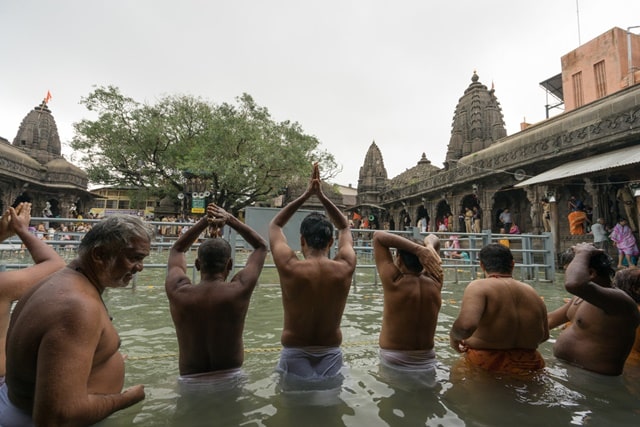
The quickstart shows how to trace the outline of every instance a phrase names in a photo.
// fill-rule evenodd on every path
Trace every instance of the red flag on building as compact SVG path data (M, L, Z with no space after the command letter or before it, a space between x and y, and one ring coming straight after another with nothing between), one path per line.
M353 212L353 218L354 222L356 220L360 220L362 217L357 212Z
M46 103L47 105L49 101L50 101L52 97L50 91L47 91L47 94L44 100L45 105Z

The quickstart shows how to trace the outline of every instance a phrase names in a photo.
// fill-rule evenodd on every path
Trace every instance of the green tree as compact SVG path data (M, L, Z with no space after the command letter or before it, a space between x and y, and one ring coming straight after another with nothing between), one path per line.
M97 120L84 119L75 125L75 135L70 145L81 154L81 162L85 165L91 182L95 184L134 186L159 196L174 196L184 189L186 177L197 177L206 182L212 201L226 209L235 212L253 203L268 200L298 177L310 173L312 161L320 161L325 179L334 176L337 170L334 158L330 153L319 149L320 142L314 137L306 134L297 122L275 122L265 107L258 106L249 94L244 94L236 99L237 105L226 103L216 105L192 96L165 96L153 105L143 104L123 95L115 86L97 88L80 102L97 115Z

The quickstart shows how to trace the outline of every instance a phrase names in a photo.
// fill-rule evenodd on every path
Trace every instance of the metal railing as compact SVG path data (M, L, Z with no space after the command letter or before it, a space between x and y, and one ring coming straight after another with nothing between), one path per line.
M519 272L520 280L531 280L539 282L552 282L555 275L555 256L551 234L493 234L488 229L480 233L468 233L442 232L432 233L439 237L441 242L440 253L442 257L446 280L457 283L462 280L474 280L481 271L477 254L486 244L508 239L515 261L514 272ZM371 240L374 230L366 229L353 229L354 247L358 256L358 262L352 283L357 284L358 271L373 269L373 283L378 285L378 275L374 260ZM72 256L85 232L58 232L48 233L52 238L46 242L51 245L60 253ZM245 265L237 262L237 250L246 249L246 243L235 231L227 227L224 238L230 242L234 261L234 270L241 269ZM151 245L152 250L160 253L170 248L178 237L158 234ZM0 260L4 258L6 253L11 253L21 249L22 245L20 240L15 236L0 243ZM409 230L391 232L422 241L428 233L422 233L415 227ZM39 218L33 218L34 222L40 222L91 223L100 220L90 220ZM192 223L149 221L155 227L183 227ZM4 269L15 269L27 267L31 264L15 263L4 263ZM444 245L453 236L457 236L460 248L448 248ZM166 264L152 264L145 264L145 269L166 268ZM454 251L467 256L457 258L448 257ZM193 264L189 264L194 282L197 274ZM264 269L275 269L275 265L266 263ZM190 250L197 250L200 242L196 242ZM334 255L337 248L337 241L330 254Z

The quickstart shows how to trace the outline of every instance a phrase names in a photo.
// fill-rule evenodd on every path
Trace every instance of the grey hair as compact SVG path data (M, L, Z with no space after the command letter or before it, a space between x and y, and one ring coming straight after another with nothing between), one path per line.
M154 238L154 232L153 227L136 216L130 215L112 215L93 225L91 229L87 232L79 244L78 253L80 257L87 255L93 249L99 247L104 248L106 252L115 255L128 246L133 239L145 240L151 242Z

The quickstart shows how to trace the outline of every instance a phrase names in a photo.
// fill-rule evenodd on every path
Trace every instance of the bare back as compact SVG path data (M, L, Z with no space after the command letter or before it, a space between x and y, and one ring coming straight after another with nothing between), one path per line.
M280 277L284 315L284 324L281 340L282 345L290 347L315 346L339 346L342 341L340 326L342 315L344 311L351 284L352 275L355 268L355 262L351 262L340 259L333 260L323 256L315 256L302 260L292 260L284 265L278 266L278 270Z
M6 381L9 387L9 397L16 406L28 412L34 408L34 401L46 401L54 407L60 404L58 400L77 403L83 402L93 394L101 395L120 394L124 379L124 360L119 351L120 340L97 290L84 275L70 268L64 268L28 292L18 303L13 313L8 335L7 370ZM36 374L38 385L36 389Z
M472 335L464 341L469 348L480 349L535 349L548 338L548 327L546 306L539 296L531 286L509 277L497 277L476 280L470 283L465 290L460 314L454 327L469 328L476 328Z
M170 308L176 331L179 347L179 365L180 375L186 375L241 367L244 361L243 334L245 320L249 305L253 287L248 288L237 281L226 282L222 280L205 281L193 286L185 276L182 283L167 292L170 303Z
M379 340L380 347L385 349L400 350L433 350L435 330L437 325L438 315L441 305L441 284L431 277L424 274L405 274L399 273L396 279L386 283L383 279L384 302L383 320Z

